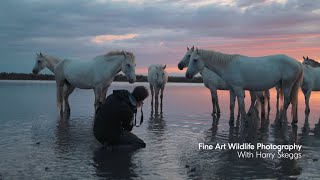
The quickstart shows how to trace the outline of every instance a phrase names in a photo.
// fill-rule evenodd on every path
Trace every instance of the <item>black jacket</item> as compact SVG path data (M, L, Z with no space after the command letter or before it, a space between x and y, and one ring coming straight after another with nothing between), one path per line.
M136 107L131 103L129 98L130 92L126 90L113 90L113 94L109 95L99 107L96 113L94 121L94 128L93 126L94 135L99 142L104 144L105 142L111 144L115 144L119 142L119 138L123 130L131 131L133 127L133 122L134 113L136 113Z

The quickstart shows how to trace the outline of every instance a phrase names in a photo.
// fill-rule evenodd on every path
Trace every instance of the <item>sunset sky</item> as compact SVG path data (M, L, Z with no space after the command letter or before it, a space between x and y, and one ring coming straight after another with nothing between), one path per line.
M186 47L194 45L206 49L210 49L227 53L235 53L250 56L259 56L275 54L286 54L301 61L303 55L320 61L320 0L233 0L154 0L57 0L52 1L38 0L9 0L0 2L0 51L1 55L0 64L0 72L14 72L31 73L37 52L39 52L63 58L78 59L91 59L96 56L103 54L111 50L127 50L135 53L137 66L136 74L146 74L149 64L167 64L170 75L184 76L183 72L178 70L177 65L186 51ZM49 73L48 69L42 73Z

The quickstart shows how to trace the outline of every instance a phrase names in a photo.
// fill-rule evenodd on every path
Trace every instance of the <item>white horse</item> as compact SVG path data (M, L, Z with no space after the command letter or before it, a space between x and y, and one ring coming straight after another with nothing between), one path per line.
M206 50L198 50L198 49L192 53L186 74L186 78L191 78L205 67L206 67L213 71L223 78L231 88L231 94L235 93L238 100L238 103L241 108L241 116L246 118L244 99L244 91L245 89L257 91L261 91L272 88L281 83L281 89L284 95L284 110L281 116L284 119L288 107L291 101L292 107L293 124L297 122L298 91L303 79L303 69L301 63L285 55L275 55L259 57L249 57L241 55L235 55L225 54L218 52Z
M42 69L47 68L52 72L54 73L54 69L55 67L62 59L50 57L46 55L43 55L40 51L39 55L38 53L36 53L37 57L35 61L35 64L32 71L34 75L35 74L38 74Z
M217 90L230 90L230 88L228 84L218 75L209 69L205 67L200 71L201 75L205 86L210 90L211 94L213 109L212 115L219 115L220 113L219 101L217 93ZM255 102L257 98L258 98L261 104L261 108L262 110L261 112L263 116L265 113L264 105L266 99L268 102L268 112L270 109L270 95L269 90L265 90L265 92L257 91L250 91L251 101L251 105L254 105ZM183 71L183 68L187 67L189 63L191 55L194 51L194 47L193 46L190 50L187 46L187 51L183 58L182 59L178 64L178 68ZM230 110L231 114L234 114L234 111L235 97L230 94ZM237 112L240 113L240 111Z
M75 87L82 89L93 89L95 94L95 100L94 105L96 110L101 102L103 101L106 95L108 88L112 82L116 74L122 71L131 84L136 81L135 68L135 57L132 52L117 51L113 51L104 55L97 56L93 60L89 61L78 61L70 60L66 59L57 64L54 70L56 80L57 90L57 102L60 109L60 113L64 112L63 111L63 101L64 99L65 111L70 113L70 107L68 102L68 98L70 94L74 91ZM63 93L63 86L66 85L68 89Z
M311 59L311 61L308 57L306 58L304 57L303 65L304 73L303 81L301 87L305 97L305 104L306 106L305 113L308 114L310 113L309 98L310 100L311 92L314 91L320 91L320 64L316 62L317 61ZM314 66L316 66L317 67L312 67L311 64Z
M156 64L152 64L154 65L150 65L148 69L148 76L147 78L150 85L151 94L152 96L151 103L153 106L153 96L155 100L155 107L157 108L159 104L158 98L160 89L161 91L160 97L161 103L160 107L161 105L162 107L163 97L163 92L165 88L165 84L167 83L168 79L168 75L165 69L166 67L166 65ZM155 97L154 95L155 92Z

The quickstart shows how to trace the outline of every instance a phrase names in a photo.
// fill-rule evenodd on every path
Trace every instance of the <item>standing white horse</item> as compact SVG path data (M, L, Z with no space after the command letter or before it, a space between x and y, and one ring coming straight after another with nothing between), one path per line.
M94 105L96 110L101 102L103 101L106 95L108 88L112 82L116 74L122 71L131 84L136 81L135 68L135 57L132 52L117 51L113 51L104 55L97 56L93 60L89 61L78 61L70 60L66 59L57 64L54 70L56 80L57 90L57 102L60 109L60 113L64 112L63 111L63 101L64 99L65 111L70 113L70 107L68 102L68 98L70 94L74 91L75 87L82 89L93 89L95 94L95 100ZM66 85L68 89L63 93L63 86Z
M303 81L301 87L305 97L305 104L306 106L305 113L308 114L310 113L309 98L310 100L311 92L314 91L320 91L320 63L319 63L314 60L308 58L303 57L304 59L303 63L304 73ZM313 66L310 65L312 64ZM312 67L315 66L317 67Z
M220 113L219 101L217 93L217 90L230 90L230 88L226 82L218 75L212 71L205 67L200 71L201 75L205 86L210 90L211 94L213 109L212 115L217 115L217 117ZM265 113L264 105L266 100L268 101L268 111L270 111L270 95L269 90L265 90L265 92L257 91L250 91L251 101L251 105L255 104L257 97L261 103L261 107L262 111L261 110L262 117ZM178 68L183 71L183 68L187 67L189 63L191 55L194 51L194 47L193 46L190 50L187 46L187 51L183 58L182 59L178 64ZM230 110L231 114L234 114L234 107L235 101L235 97L230 92ZM238 113L240 113L240 106L239 109Z
M54 69L55 67L62 59L50 57L46 55L43 55L40 51L39 55L38 53L36 53L37 57L35 61L35 64L32 71L34 73L32 74L37 74L43 69L47 67L50 71L54 73Z
M147 78L150 85L151 94L152 96L151 103L153 106L153 96L155 100L155 107L157 108L159 104L158 98L159 94L160 89L161 91L160 97L161 103L160 107L161 105L162 107L163 97L163 93L165 88L165 84L166 84L168 80L168 76L166 70L165 71L166 65L156 64L152 64L154 65L150 65L148 69L148 76ZM155 92L155 97L154 95Z
M303 69L301 63L285 55L275 55L259 57L249 57L241 55L235 55L225 54L218 52L206 50L200 50L196 49L191 55L190 60L186 74L186 78L191 78L205 67L206 67L213 71L223 78L231 88L231 93L235 93L238 100L238 103L241 108L241 116L246 118L244 99L244 89L260 91L272 88L281 83L281 89L284 95L284 110L281 116L284 119L288 107L291 101L292 107L292 111L293 123L297 122L298 91L303 79Z

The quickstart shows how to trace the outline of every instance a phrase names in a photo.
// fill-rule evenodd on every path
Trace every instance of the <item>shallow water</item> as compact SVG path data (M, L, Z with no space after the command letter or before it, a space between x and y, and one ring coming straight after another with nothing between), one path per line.
M275 91L271 90L271 110L269 119L259 119L256 113L252 113L249 123L243 127L229 126L229 92L219 91L220 108L222 112L219 120L213 119L210 114L212 109L209 91L201 84L182 84L169 83L165 91L164 102L162 111L156 112L151 110L149 97L144 104L144 114L145 120L141 127L134 128L133 132L146 142L147 147L133 152L118 151L112 152L102 150L98 142L94 139L92 131L93 117L93 90L76 90L70 97L71 113L70 117L59 117L55 102L55 83L51 81L0 81L0 92L1 96L0 109L0 179L130 179L212 179L216 178L237 179L268 178L272 179L281 178L293 178L313 179L320 178L319 172L320 168L320 131L319 127L320 93L313 93L310 100L311 110L309 117L305 119L303 94L299 93L299 121L297 125L292 127L289 112L288 116L288 123L280 127L276 124ZM260 158L254 158L250 159L238 158L236 150L198 150L198 143L214 144L233 143L231 142L250 143L255 144L259 142L277 144L287 144L296 143L302 145L301 156L299 160ZM116 82L111 85L108 94L114 89L127 89L131 91L137 85L148 85L144 83L137 83L133 84ZM246 107L249 108L249 101L246 97Z

